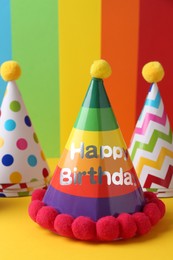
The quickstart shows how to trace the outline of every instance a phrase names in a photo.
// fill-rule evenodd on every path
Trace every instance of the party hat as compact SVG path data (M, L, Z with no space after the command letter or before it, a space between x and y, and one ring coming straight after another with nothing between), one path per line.
M30 195L34 189L46 187L48 179L49 171L44 154L41 148L36 134L33 128L30 118L23 102L22 97L16 84L15 80L20 77L21 70L18 64L14 61L7 61L2 64L0 74L5 81L8 81L6 91L1 106L0 129L0 162L1 160L0 169L0 197L9 197Z
M132 215L137 212L141 212L146 202L137 177L116 119L114 115L107 95L104 87L103 80L111 74L111 69L109 64L103 60L99 60L94 62L91 68L91 73L92 79L82 105L78 116L49 186L42 200L33 200L29 209L29 213L32 219L42 226L62 235L69 236L84 240L96 239L97 236L102 240L112 240L120 237L132 237L136 231L136 227ZM127 228L122 235L119 231L119 224L121 221L132 227L131 231ZM103 226L108 226L110 231L108 233ZM129 218L133 221L128 223ZM98 229L96 234L96 224Z
M142 73L144 78L147 82L152 83L147 96L145 102L143 109L139 118L137 122L131 142L129 150L130 155L139 178L141 185L144 190L152 191L156 193L158 197L168 197L173 196L173 139L172 132L168 117L165 110L164 106L157 84L164 76L164 71L162 65L158 62L148 62L143 68Z

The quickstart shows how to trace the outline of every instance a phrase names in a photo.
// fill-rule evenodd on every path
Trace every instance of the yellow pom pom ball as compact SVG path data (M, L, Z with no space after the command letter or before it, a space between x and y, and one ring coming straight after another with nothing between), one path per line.
M145 80L150 83L158 82L162 80L164 76L164 70L161 64L157 61L154 61L150 62L144 65L143 69L142 70L142 74Z
M2 77L5 81L11 81L16 80L20 77L21 73L21 70L19 64L15 61L7 61L2 64L0 69L0 73Z
M110 66L108 62L102 59L94 61L92 65L91 64L90 72L91 76L97 78L103 79L109 77L111 75L112 71Z

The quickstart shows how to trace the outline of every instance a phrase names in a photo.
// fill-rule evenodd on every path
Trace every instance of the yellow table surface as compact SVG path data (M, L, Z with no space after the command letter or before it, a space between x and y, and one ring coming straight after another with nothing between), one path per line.
M119 241L108 243L92 243L73 240L59 236L42 228L32 221L28 215L28 208L31 198L29 197L23 197L19 198L0 198L0 259L5 260L13 259L17 260L19 259L26 260L30 259L35 260L45 259L49 260L53 259L60 260L81 260L86 259L90 260L101 259L113 260L120 259L135 259L147 259L151 260L156 259L173 259L173 198L169 198L163 199L167 209L165 217L145 236L139 237L124 241ZM54 170L57 163L57 159L49 159L48 162L52 172Z

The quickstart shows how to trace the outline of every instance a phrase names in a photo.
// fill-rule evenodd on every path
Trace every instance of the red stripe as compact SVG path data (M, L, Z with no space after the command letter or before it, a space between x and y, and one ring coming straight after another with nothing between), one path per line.
M147 178L144 185L144 188L151 188L152 184L157 184L166 188L168 188L170 186L173 176L173 166L171 165L170 165L166 174L165 178L164 179L157 177L159 176L154 176L150 174L148 174Z
M165 70L165 76L162 82L158 82L160 92L165 106L166 111L169 117L171 124L173 124L172 102L173 84L173 79L172 75L173 67L173 53L172 49L173 43L173 35L172 31L173 27L173 1L155 0L140 0L140 19L139 42L139 50L138 71L137 86L138 84L137 93L137 112L136 119L137 119L142 110L147 93L149 89L149 86L141 76L141 72L142 68L145 63L150 61L157 60L161 62Z
M82 177L82 184L74 184L74 176L72 172L71 176L73 181L72 184L68 185L61 185L60 182L60 174L61 168L57 167L52 180L51 185L56 189L60 191L68 194L77 196L86 197L98 198L118 196L127 194L132 192L138 188L139 188L139 183L133 168L132 169L128 171L131 175L132 176L134 185L125 185L123 182L123 185L116 185L112 183L109 185L107 185L107 177L103 175L102 184L98 184L98 177L96 174L94 177L95 182L96 180L96 184L91 184L89 174L86 175Z

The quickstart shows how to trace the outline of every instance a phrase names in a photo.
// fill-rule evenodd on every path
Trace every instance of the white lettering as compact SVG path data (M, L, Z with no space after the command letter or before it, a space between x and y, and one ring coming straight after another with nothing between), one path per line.
M74 141L71 145L71 147L70 152L71 150L70 156L71 160L74 160L75 153L80 153L80 157L83 158L84 156L84 143L82 142L80 143L80 147L79 148L75 148L75 146Z

